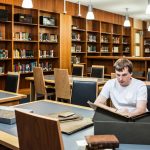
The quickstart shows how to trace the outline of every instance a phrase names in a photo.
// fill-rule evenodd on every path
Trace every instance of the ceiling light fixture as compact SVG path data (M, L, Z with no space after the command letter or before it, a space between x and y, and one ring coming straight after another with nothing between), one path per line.
M81 7L80 0L78 2L78 16L81 16Z
M90 0L90 4L88 6L88 11L86 17L87 20L94 20L95 16L94 18L93 8L91 2L91 0Z
M126 15L125 16L124 27L130 27L130 22L128 12L128 8L126 8Z
M148 4L146 10L146 14L149 15L150 15L150 0L148 0Z
M33 5L32 0L23 0L22 5L23 8L33 8Z
M66 8L66 0L64 0L64 14L66 14L67 13Z

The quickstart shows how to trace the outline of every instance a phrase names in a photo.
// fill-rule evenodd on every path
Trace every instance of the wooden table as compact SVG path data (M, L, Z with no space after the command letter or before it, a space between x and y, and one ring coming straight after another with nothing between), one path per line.
M96 81L98 84L98 86L104 85L105 82L109 80L105 78L99 78L85 77L75 76L69 75L70 84L72 85L72 84L74 80L87 81ZM30 101L34 101L35 99L35 92L34 81L34 77L26 77L25 79L30 81ZM54 75L45 75L44 78L46 83L55 84L55 82Z
M19 104L19 100L23 98L24 98L28 97L25 95L16 93L4 91L5 90L0 90L0 105L7 105L7 106Z
M86 116L91 117L94 115L94 111L91 109L86 107L86 108L82 106L77 106L75 105L58 102L47 100L43 100L41 101L37 101L19 105L14 107L29 109L31 110L32 109L35 114L45 115L61 111L71 111L83 116L86 117ZM5 124L0 123L0 145L1 145L0 149L3 150L7 150L3 148L1 147L3 146L15 150L19 150L19 147L17 133L16 124L11 125ZM64 147L65 150L78 150L79 148L76 143L76 141L80 140L84 140L86 135L93 135L94 133L94 127L92 126L93 127L89 127L70 135L64 134L62 134L63 139ZM135 150L133 149L140 150L148 150L150 149L150 145L130 144L121 144L118 146L120 147L115 150Z

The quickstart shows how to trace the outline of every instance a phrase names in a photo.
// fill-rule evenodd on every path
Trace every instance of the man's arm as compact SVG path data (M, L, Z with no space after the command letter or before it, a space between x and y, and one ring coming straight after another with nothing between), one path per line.
M134 116L142 114L146 112L147 105L147 101L145 100L141 100L143 101L138 101L136 107L136 109L134 111L130 112L129 112L128 116Z
M130 112L129 113L128 109L120 110L116 111L119 112L124 115L126 115L130 117L135 116L142 114L146 112L147 105L147 101L145 100L141 100L143 101L138 101L136 107L136 109L134 111Z
M107 100L108 99L100 94L97 98L94 103L97 104L101 103L104 104L105 104L105 103Z

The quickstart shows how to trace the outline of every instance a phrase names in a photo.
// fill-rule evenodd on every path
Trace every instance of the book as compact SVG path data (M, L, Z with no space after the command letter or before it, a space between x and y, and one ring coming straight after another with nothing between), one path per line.
M99 149L110 148L114 149L119 147L119 141L115 135L92 135L88 136L85 136L85 138L87 142L88 145L86 146L87 150L95 150Z
M16 108L5 106L0 106L0 123L8 124L12 124L16 123L15 112L15 110L18 110L26 112L34 112L32 110L26 109Z

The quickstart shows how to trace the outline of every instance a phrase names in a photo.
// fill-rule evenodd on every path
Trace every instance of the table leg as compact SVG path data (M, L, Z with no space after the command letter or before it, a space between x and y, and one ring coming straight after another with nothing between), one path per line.
M30 81L30 101L35 101L35 90L34 81Z

